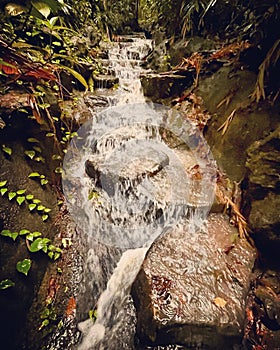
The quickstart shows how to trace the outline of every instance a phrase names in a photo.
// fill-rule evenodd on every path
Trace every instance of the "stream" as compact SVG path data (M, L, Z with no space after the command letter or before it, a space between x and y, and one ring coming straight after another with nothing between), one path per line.
M113 72L119 79L119 85L109 97L106 89L99 88L95 94L106 97L110 104L109 108L100 110L78 130L78 136L72 140L64 161L63 188L69 210L78 227L86 236L88 249L86 265L91 267L85 270L84 287L94 284L99 286L94 291L100 294L97 304L97 318L94 324L91 319L80 322L79 328L83 335L78 350L101 349L111 350L126 349L135 349L136 313L130 290L149 248L155 240L173 227L179 227L187 223L194 235L196 226L204 228L207 215L213 202L216 171L216 166L206 143L194 125L183 119L179 112L160 105L146 102L142 92L139 76L143 69L143 59L152 47L152 41L139 36L126 36L108 46L108 72ZM103 282L98 283L98 279L104 280L104 271L97 264L104 265L105 256L98 255L105 246L110 255L108 264L117 266L113 271L107 268L108 286L102 291ZM181 349L172 345L159 348L164 349ZM193 170L198 168L199 176L193 176Z

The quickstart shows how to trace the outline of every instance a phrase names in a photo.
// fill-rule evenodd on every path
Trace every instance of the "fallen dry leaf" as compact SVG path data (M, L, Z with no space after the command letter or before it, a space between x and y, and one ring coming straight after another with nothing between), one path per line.
M214 302L214 303L216 306L224 308L227 303L228 302L223 299L224 298L219 297L216 297L213 302Z

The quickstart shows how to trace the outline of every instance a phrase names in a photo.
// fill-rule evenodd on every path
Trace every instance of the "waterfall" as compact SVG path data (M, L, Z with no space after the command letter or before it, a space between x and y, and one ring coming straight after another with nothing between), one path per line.
M145 102L140 81L141 63L151 47L151 41L140 37L122 37L127 40L112 43L109 47L109 67L119 79L119 85L112 99L112 107L98 113L78 130L78 137L72 140L64 161L63 189L68 203L69 210L81 230L87 233L89 242L98 242L103 245L120 249L123 253L118 263L97 303L97 318L94 324L90 319L80 323L79 327L82 333L82 340L77 349L81 350L100 349L109 350L134 350L134 338L136 326L136 318L134 306L130 294L131 286L138 273L149 246L166 230L186 219L195 222L205 218L212 203L214 192L212 184L216 173L214 163L207 146L193 125L183 119L178 112L165 107ZM194 164L199 166L202 178L199 182L192 178L187 172ZM171 134L176 147L171 148L166 139L166 134ZM88 261L100 262L94 255L94 251L90 250ZM182 161L181 143L187 156ZM87 274L86 279L93 278ZM93 270L99 266L91 266Z

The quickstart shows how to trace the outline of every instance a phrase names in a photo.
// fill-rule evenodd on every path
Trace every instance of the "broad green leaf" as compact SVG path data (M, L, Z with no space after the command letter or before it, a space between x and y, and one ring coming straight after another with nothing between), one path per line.
M53 133L48 133L47 132L46 137L52 137L56 135Z
M34 150L27 150L24 152L26 156L27 155L30 159L33 159L34 158L36 153L35 152Z
M30 231L26 229L22 229L21 231L20 229L19 235L25 235L30 233Z
M46 179L41 179L41 181L40 181L42 186L47 184L48 182L48 180Z
M18 196L16 199L17 202L20 206L25 200L25 196Z
M17 271L18 271L26 275L26 277L31 267L32 261L29 259L25 259L23 260L18 262L16 266Z
M35 196L31 194L27 194L29 195L26 195L26 199L28 200L32 200L34 197Z
M9 192L8 195L9 200L11 200L16 196L16 192Z
M37 208L38 211L43 211L45 208L45 206L41 205L40 204Z
M28 205L29 210L32 211L36 208L37 204L33 203L32 203Z
M46 213L48 213L52 210L49 208L45 208L44 211Z
M0 282L0 290L4 290L8 288L12 287L16 284L14 282L8 279L6 279L1 281Z
M76 79L84 86L87 91L88 89L88 85L86 81L82 75L73 69L69 67L62 65L59 66L67 71Z
M7 229L3 230L0 232L0 234L3 236L11 237L11 233L13 233L9 230L5 230Z
M41 179L45 178L45 175L40 175L40 178L43 178Z
M29 138L26 140L30 143L40 143L40 141L38 139L34 138Z
M23 190L18 190L16 193L19 195L21 195L25 193L26 191L26 189L21 189Z
M54 26L57 21L59 17L58 16L50 18L49 23L50 21L51 26Z
M0 187L2 187L6 185L7 184L7 180L3 181L0 182Z
M26 238L27 240L31 241L35 240L33 239L39 237L42 235L40 232L36 231L34 232L33 232L27 235Z
M45 215L42 215L42 220L45 221L47 220L49 216L47 214L43 214Z
M0 234L3 236L12 238L15 241L19 234L16 232L12 232L9 230L2 230Z
M33 203L37 204L41 203L41 200L37 199L33 199Z
M35 1L31 1L31 3L36 10L44 17L47 19L51 12L51 9L49 5L42 1L37 1L33 0Z
M55 252L54 257L53 259L56 260L60 257L61 253L57 252Z
M32 252L37 252L41 250L42 250L43 247L45 247L45 243L44 243L42 238L37 238L29 247L29 251Z
M0 192L2 196L9 190L6 188L1 188L0 191Z
M37 172L33 172L28 175L29 178L40 177L40 174Z
M12 149L10 147L2 146L2 148L3 152L4 152L10 156L12 155Z

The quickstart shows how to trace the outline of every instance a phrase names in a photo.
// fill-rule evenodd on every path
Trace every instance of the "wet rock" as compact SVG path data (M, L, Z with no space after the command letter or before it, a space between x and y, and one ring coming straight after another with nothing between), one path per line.
M197 94L202 97L206 108L212 116L208 121L205 133L205 137L220 168L223 169L232 180L239 181L243 179L247 172L245 165L247 158L245 150L257 140L261 139L269 134L271 130L275 130L279 125L279 121L277 117L280 108L276 106L272 107L267 103L263 103L259 105L252 104L249 98L255 88L256 76L253 72L237 69L232 66L224 66L211 76L206 78L201 77L197 91ZM229 116L236 108L236 111L233 118L224 134L219 129Z
M119 78L118 78L113 75L109 75L101 74L99 75L94 75L93 78L95 88L111 88L116 84L119 82Z
M280 180L279 176L280 170L280 127L272 132L266 137L253 143L247 150L248 155L248 159L246 163L246 167L250 170L249 181L252 185L261 186L262 188L271 189L271 190L280 188Z
M193 232L190 226L181 227L166 233L153 244L148 253L132 289L138 316L137 333L143 345L159 345L174 344L211 349L232 349L233 345L241 343L243 332L245 313L245 302L249 286L251 270L255 259L255 251L245 241L241 240L233 244L232 238L236 236L237 232L228 222L227 218L220 214L210 214L207 233L197 227Z
M192 73L188 73L188 76L176 74L172 73L156 74L143 74L140 76L141 82L143 89L144 95L150 98L153 102L157 102L159 99L166 98L173 96L178 95L186 88L191 86L193 82L193 77Z
M167 155L153 149L147 149L146 147L142 147L136 144L133 151L133 145L130 144L131 152L131 157L122 160L123 154L123 148L120 152L116 152L109 161L105 162L97 157L93 160L87 160L85 164L85 168L87 175L94 179L96 184L109 192L114 192L115 185L120 184L124 185L128 182L133 186L141 182L145 178L154 176L160 172L165 166L169 164L169 160Z
M246 193L247 204L246 213L258 247L265 253L271 256L271 254L277 256L280 246L280 235L279 231L280 225L280 216L279 212L280 200L280 181L279 177L280 167L280 126L266 137L253 143L248 149L248 158L246 165L249 170L248 181Z
M207 51L208 52L217 49L219 44L212 40L194 36L187 41L185 39L177 42L173 45L171 45L169 51L171 63L172 66L178 65L184 57L185 58L191 56L193 53L198 52L203 52Z

